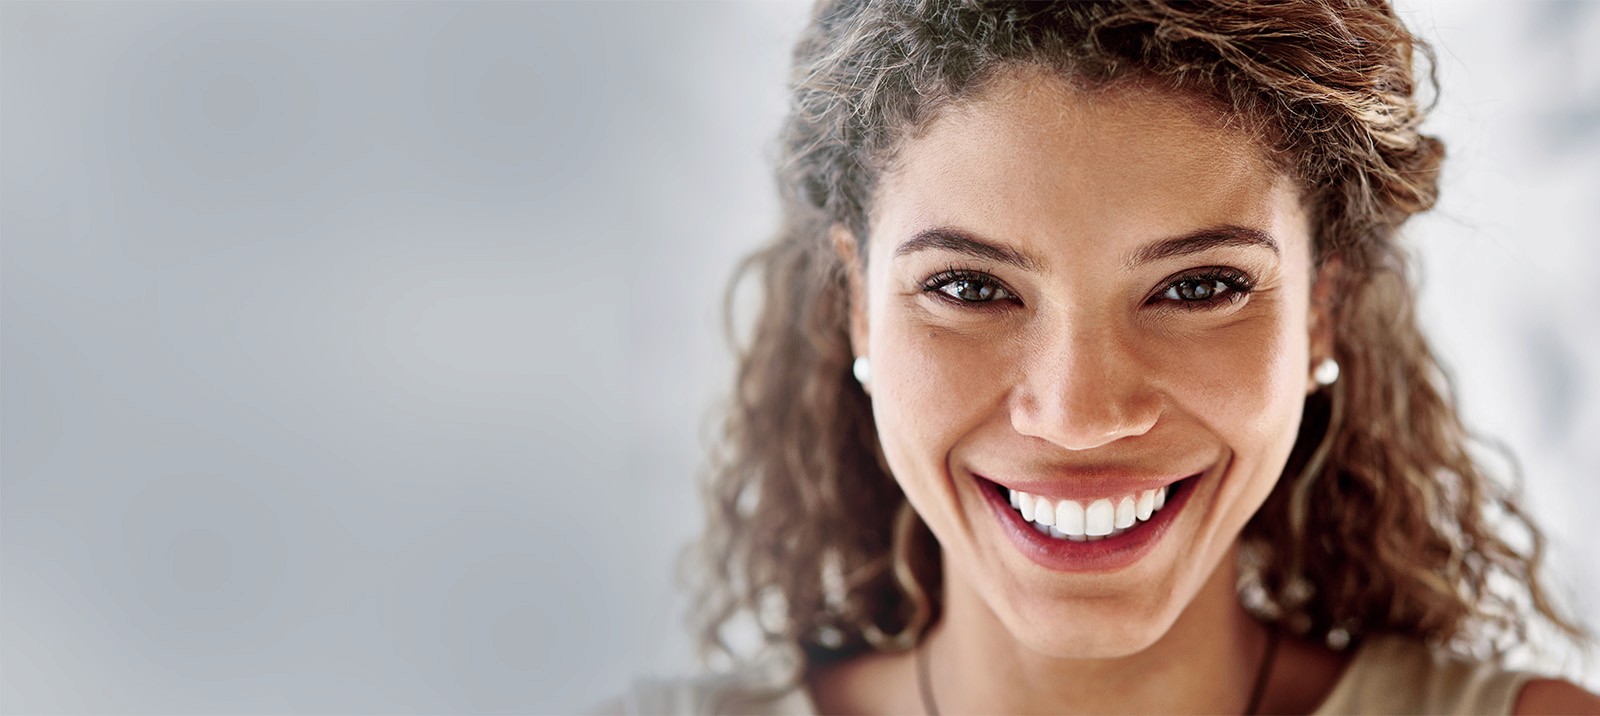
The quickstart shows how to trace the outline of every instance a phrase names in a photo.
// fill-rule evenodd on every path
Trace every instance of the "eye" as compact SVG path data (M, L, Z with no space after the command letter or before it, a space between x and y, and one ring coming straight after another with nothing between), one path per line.
M1213 279L1200 281L1194 280L1185 280L1177 282L1169 286L1163 297L1172 300L1195 301L1203 301L1210 300L1230 290L1230 286L1225 281Z
M1186 309L1200 309L1229 304L1246 296L1252 289L1252 281L1243 273L1230 269L1214 268L1181 277L1169 283L1159 297L1174 306Z
M1005 300L1015 300L1015 296L994 278L984 273L966 270L951 269L928 278L924 283L924 291L940 293L939 298L955 303L964 304L987 304Z
M971 279L956 279L939 286L938 291L965 302L986 302L1011 296L1005 289L994 284Z

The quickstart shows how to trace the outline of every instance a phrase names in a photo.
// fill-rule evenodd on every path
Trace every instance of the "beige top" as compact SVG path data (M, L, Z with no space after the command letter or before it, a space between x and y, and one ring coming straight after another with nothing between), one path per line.
M1365 641L1323 704L1313 714L1510 714L1522 686L1535 674L1503 670L1491 664L1469 662L1432 652L1418 642L1398 637L1376 637ZM773 687L772 670L679 680L639 680L623 702L627 714L741 714L771 716L815 716L818 712L806 689Z

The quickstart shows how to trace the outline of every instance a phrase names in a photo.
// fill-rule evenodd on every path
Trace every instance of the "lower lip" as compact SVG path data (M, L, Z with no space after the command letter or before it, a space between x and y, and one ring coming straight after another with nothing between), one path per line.
M990 481L984 480L980 487L1003 529L1021 552L1037 564L1051 570L1069 572L1111 572L1127 567L1152 551L1186 504L1190 495L1194 492L1200 475L1189 476L1173 497L1149 519L1120 534L1091 541L1076 541L1055 538L1039 532L1002 498L999 490Z

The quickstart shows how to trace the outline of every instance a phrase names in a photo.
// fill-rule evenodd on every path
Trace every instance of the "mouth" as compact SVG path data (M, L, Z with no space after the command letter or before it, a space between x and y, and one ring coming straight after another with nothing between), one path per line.
M1059 499L1022 492L975 475L988 503L1013 543L1027 556L1040 565L1057 571L1109 571L1128 566L1153 549L1188 501L1203 473L1198 473L1156 488L1083 500Z

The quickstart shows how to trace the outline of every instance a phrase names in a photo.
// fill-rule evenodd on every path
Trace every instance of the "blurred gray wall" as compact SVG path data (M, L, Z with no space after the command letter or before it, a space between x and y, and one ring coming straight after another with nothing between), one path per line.
M4 3L0 7L0 337L3 341L3 478L0 489L0 709L8 713L432 713L573 711L622 689L631 675L691 669L670 562L701 520L695 484L708 431L707 412L730 379L717 304L734 262L775 226L768 150L783 110L787 49L807 16L804 3ZM1505 440L1522 458L1531 505L1555 538L1553 578L1572 595L1600 594L1600 564L1587 507L1600 503L1600 341L1592 286L1600 269L1600 3L1411 2L1407 19L1440 44L1444 97L1433 126L1452 150L1442 209L1413 228L1424 266L1423 314L1456 377L1470 423ZM1566 667L1595 689L1600 671Z

